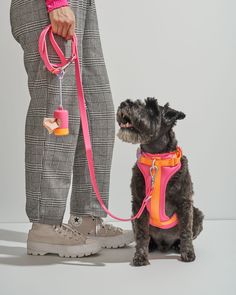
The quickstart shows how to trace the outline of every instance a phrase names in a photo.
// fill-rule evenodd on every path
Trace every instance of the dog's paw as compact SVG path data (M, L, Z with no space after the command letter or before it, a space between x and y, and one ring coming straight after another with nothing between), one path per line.
M136 252L133 258L133 266L142 266L149 265L150 263L146 254L142 253L140 253Z
M196 257L194 251L195 250L185 250L187 251L182 251L181 254L181 260L184 262L190 262L194 261Z

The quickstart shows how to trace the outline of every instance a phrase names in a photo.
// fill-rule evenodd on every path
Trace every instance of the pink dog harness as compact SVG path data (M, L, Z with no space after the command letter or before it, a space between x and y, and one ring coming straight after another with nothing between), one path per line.
M151 213L158 208L157 200L151 194L154 188L150 186L150 182L147 173L148 166L146 167L139 164L139 165L144 173L146 184L146 195L139 210L136 215L135 215L130 218L121 218L114 215L107 209L100 195L95 175L92 149L89 132L85 101L84 96L80 68L76 34L73 35L71 46L71 57L67 60L56 42L52 32L51 24L50 24L44 28L39 37L39 52L44 62L47 69L52 73L57 75L63 72L67 68L70 63L75 63L75 75L77 87L79 109L86 152L91 181L94 190L98 201L105 212L111 217L120 221L131 221L141 216L146 206L150 213L151 218L150 220L151 224L158 224L160 221L156 220L159 213L156 215ZM54 64L49 61L46 43L46 36L49 33L50 42L62 62L58 64ZM172 167L160 167L163 169L162 173L164 176L161 182L162 191L171 175L181 167L179 163L178 166L172 169ZM165 200L163 192L160 205L160 217L161 222L164 222L163 228L168 228L168 217L164 214ZM175 153L169 153L167 154L158 155L167 159L168 163L172 162L172 164L176 161L174 156L172 160L167 158ZM161 163L157 158L155 163ZM146 158L150 156L145 153ZM175 219L173 224L171 222L171 227L176 221ZM143 157L139 158L143 160ZM150 205L150 199L152 200Z
M164 229L167 229L175 226L178 222L177 215L175 214L171 217L167 216L165 211L165 201L166 189L168 182L173 175L181 168L181 163L182 151L180 147L177 147L177 151L173 152L158 154L154 154L143 152L141 152L140 147L137 151L137 165L143 175L145 182L146 195L149 195L150 197L147 202L146 207L149 212L149 220L151 225Z

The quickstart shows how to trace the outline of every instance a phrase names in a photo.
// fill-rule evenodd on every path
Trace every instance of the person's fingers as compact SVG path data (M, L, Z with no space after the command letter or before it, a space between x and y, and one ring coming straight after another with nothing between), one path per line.
M66 38L67 34L68 36L69 27L70 29L70 25L71 24L67 23L63 25L62 32L62 37Z
M51 22L52 28L52 32L56 34L57 34L58 28L57 21L56 23L55 19L52 19Z
M74 21L73 17L70 17L70 15L67 19L66 23L64 25L62 35L64 38L68 40L69 38L70 40L70 34L71 26L73 29L74 25Z
M69 26L66 38L68 40L72 38L74 34L75 30L75 17L73 12L71 9L71 13L69 19L70 26Z
M58 20L57 24L58 26L57 30L57 34L61 36L62 34L62 32L64 24L61 20Z
M75 24L73 23L69 28L66 38L67 40L72 39L73 36L75 31Z

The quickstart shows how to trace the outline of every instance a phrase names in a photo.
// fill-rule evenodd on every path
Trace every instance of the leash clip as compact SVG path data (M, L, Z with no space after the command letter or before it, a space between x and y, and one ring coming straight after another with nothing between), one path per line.
M155 177L157 173L158 169L158 168L155 164L154 166L155 162L156 159L153 159L152 164L152 166L150 168L151 182L151 187L155 186L154 185ZM153 175L152 173L153 169L154 170L155 170Z
M72 58L71 56L68 62L68 63L61 67L60 66L61 71L63 71L75 60L76 56L77 55L73 55Z

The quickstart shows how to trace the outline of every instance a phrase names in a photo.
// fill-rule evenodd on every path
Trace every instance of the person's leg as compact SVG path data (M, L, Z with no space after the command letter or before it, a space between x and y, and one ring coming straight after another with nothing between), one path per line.
M32 0L13 1L11 5L11 22L13 35L20 44L23 50L24 56L24 63L28 78L28 84L30 95L30 101L26 117L25 128L25 173L26 195L26 212L29 219L32 222L51 224L61 224L65 210L67 197L71 181L72 170L76 146L78 139L80 120L76 87L74 66L72 65L67 68L63 81L63 107L69 111L69 128L70 134L66 136L57 136L49 133L43 125L43 117L53 117L53 112L59 105L59 81L57 76L44 69L44 64L39 54L38 47L38 39L41 32L50 22L44 1ZM85 8L87 0L79 1L71 1L71 7L75 14L77 23L76 28L79 44L80 58L82 62L82 42L86 12ZM55 35L55 38L63 52L69 57L70 55L70 41L67 41L60 36ZM47 37L48 50L50 61L55 63L60 62Z
M92 148L95 167L94 167L99 190L106 206L108 206L110 175L111 166L115 134L115 114L113 101L107 72L104 60L99 32L96 10L94 0L88 0L84 34L83 39L83 53L82 76L85 100L86 100L88 121ZM98 202L94 191L92 187L85 150L83 135L81 125L74 159L73 174L72 190L70 208L70 213L75 215L86 214L90 214L96 216L105 217L106 215Z
M87 114L93 152L95 174L100 193L106 206L108 205L111 166L115 136L115 113L112 95L107 72L104 60L99 31L96 9L94 0L88 0L84 34L83 39L83 57L82 76L84 92L87 108ZM82 233L98 240L102 247L111 248L115 248L124 246L130 243L134 240L132 231L126 231L114 226L110 224L104 224L102 218L107 216L106 212L102 209L97 199L91 183L84 143L81 127L76 149L73 170L73 178L70 208L70 216L69 223L73 228Z
M60 256L73 257L79 257L98 252L101 248L97 242L87 238L62 222L66 204L67 195L70 187L74 156L78 136L80 121L78 106L74 66L67 68L63 81L63 107L69 111L69 135L58 137L53 134L49 134L43 124L44 117L52 117L54 110L59 106L59 87L58 78L46 69L38 51L38 42L39 36L44 27L50 23L46 9L45 1L31 0L15 0L11 1L10 16L12 33L17 42L21 45L24 55L24 63L28 78L28 85L31 98L27 113L25 125L25 171L26 193L26 212L29 219L32 223L32 227L29 231L27 241L27 254L42 255L49 253L54 253ZM79 41L80 57L82 62L82 42L86 12L84 3L88 0L71 1L71 7L75 14L76 20L76 33ZM66 57L70 57L70 42L55 34L55 38ZM59 59L52 47L47 36L49 58L51 62L58 63Z

